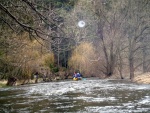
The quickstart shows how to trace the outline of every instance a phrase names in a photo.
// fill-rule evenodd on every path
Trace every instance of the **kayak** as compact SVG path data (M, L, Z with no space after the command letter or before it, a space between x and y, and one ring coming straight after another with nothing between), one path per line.
M79 79L74 77L73 80L76 81Z
M77 77L79 78L74 77L73 79L74 81L81 80L82 80L82 77Z

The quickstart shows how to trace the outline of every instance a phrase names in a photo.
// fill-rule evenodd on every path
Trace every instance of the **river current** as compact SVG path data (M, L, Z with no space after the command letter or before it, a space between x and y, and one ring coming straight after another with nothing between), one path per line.
M6 88L0 88L0 113L46 113L61 112L90 113L150 113L150 85L141 85L121 80L111 80L89 79L82 79L84 80L76 81L71 81L73 80L66 81L52 82L33 84L21 86L17 86Z

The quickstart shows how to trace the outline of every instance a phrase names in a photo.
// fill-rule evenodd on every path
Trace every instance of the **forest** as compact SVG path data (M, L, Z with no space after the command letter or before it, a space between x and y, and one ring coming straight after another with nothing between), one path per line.
M23 80L23 84L29 82L29 80L34 78L34 75L37 71L42 78L45 74L50 80L57 78L64 79L71 77L74 71L78 70L85 77L96 77L103 78L117 75L122 79L128 77L132 80L138 73L146 73L150 71L150 0L1 0L0 3L0 71L0 80L4 79L9 81L11 77L17 80ZM85 22L84 28L77 25L81 21Z

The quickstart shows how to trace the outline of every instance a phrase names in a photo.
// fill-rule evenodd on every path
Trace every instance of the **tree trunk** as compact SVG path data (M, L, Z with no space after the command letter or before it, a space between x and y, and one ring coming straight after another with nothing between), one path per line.
M147 72L146 59L146 53L143 47L143 60L142 58L143 62L143 73Z
M129 65L130 75L130 79L133 80L134 76L134 62L132 58L130 59L129 60Z
M147 72L146 57L146 48L145 43L147 43L143 40L145 39L142 39L142 43L143 47L142 51L142 55L143 67L142 66L143 70L143 73Z
M125 79L124 78L122 74L123 64L122 58L120 52L119 52L118 56L119 54L119 66L118 64L119 68L118 66L119 70L118 68L119 72L121 79Z
M128 38L129 40L129 69L130 73L129 71L130 75L130 79L133 80L134 76L134 54L133 50L135 42L134 38L132 42L132 38Z

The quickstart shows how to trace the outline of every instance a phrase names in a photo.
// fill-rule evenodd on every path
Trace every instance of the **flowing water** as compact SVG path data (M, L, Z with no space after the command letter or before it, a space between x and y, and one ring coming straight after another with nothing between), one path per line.
M34 84L30 85L18 86L7 88L0 88L0 113L42 113L61 112L65 112L88 113L150 113L150 85L140 85L120 80L110 80L90 79L84 79L80 81L66 81L54 82Z

